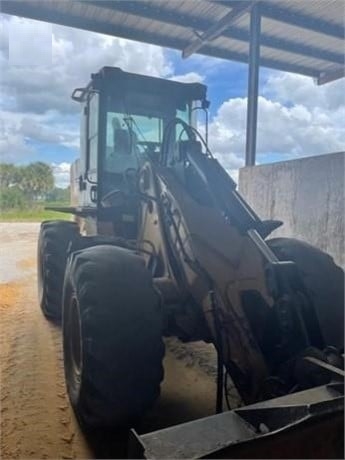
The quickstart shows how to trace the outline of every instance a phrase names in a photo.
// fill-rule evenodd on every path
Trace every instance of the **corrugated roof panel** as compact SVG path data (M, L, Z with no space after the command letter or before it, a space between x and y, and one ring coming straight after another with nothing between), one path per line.
M313 68L317 68L323 71L328 65L327 61L322 60L309 57L305 57L301 56L291 53L283 51L275 50L265 47L261 47L261 56L265 58L270 59L282 61L292 64L303 65L307 67Z
M310 0L307 4L299 0L284 0L282 6L296 12L302 13L312 17L319 18L335 24L342 25L344 22L345 8L345 4L343 0L334 0L330 1L320 0Z
M220 48L221 49L226 50L248 54L248 46L249 46L247 42L236 40L231 39L231 40L223 36L221 36L211 42L212 46L215 46Z
M247 30L249 29L250 19L250 14L248 13L246 13L237 20L235 26Z
M182 49L196 39L195 31L203 33L226 15L238 2L231 0L217 2L209 0L142 0L138 1L70 0L2 0L1 7L4 12L85 29L173 48ZM261 55L267 66L313 75L317 75L326 69L343 69L344 41L342 32L344 23L344 1L340 0L264 0L259 3L263 13L262 24L262 44ZM221 32L219 37L205 44L198 52L223 58L244 61L248 60L250 15L246 13L229 28ZM323 33L319 30L322 25Z
M330 49L335 52L344 53L344 41L337 38L313 31L305 29L288 24L284 24L283 28L281 22L263 17L262 20L262 26L261 31L278 38L287 38L292 41L298 43L315 46L321 49Z
M295 65L304 66L311 69L317 68L321 71L327 70L329 66L328 62L324 60L307 57L296 54L261 46L260 55L262 59L268 59L274 61L284 62L288 64ZM248 54L248 43L226 39L222 37L222 38L213 41L211 45L216 45L220 50L239 53L246 55Z
M195 36L192 29L187 29L183 27L176 25L172 25L164 23L154 20L149 20L145 18L141 18L137 16L127 15L127 19L129 27L138 30L148 30L152 33L157 33L161 35L165 35L168 37L174 37L178 36L180 40L181 39L192 40ZM122 22L117 20L112 23L122 25Z
M170 1L164 0L159 2L159 6L162 10L173 11L173 12L177 11L182 14L192 15L196 17L207 17L211 20L217 21L224 16L224 7L214 2L210 2L203 0L192 0L180 1L176 0ZM156 2L150 2L153 6Z
M133 26L133 18L129 15L124 13L120 13L112 12L111 15L111 22L115 24L120 24L124 26L125 27L131 27ZM136 24L138 20L138 17L135 18L134 24Z
M324 69L321 70L324 72L331 72L339 70L339 66L335 66L335 65L330 63L325 65Z

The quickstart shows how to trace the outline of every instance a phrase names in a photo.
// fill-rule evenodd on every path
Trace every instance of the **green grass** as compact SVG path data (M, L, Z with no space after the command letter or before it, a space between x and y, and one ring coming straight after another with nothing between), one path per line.
M44 220L52 220L56 219L65 220L71 220L71 214L68 214L44 209L44 206L36 206L38 207L23 209L18 209L0 210L0 222L40 222ZM66 206L66 203L47 203L46 206Z

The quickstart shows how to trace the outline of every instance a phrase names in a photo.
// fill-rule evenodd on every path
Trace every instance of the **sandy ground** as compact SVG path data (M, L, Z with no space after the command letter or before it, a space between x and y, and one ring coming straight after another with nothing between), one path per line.
M39 223L1 223L0 264L0 311L1 319L0 342L1 378L1 459L46 458L107 458L122 457L122 452L112 433L86 439L80 430L69 404L64 382L60 328L48 322L41 313L37 302L36 287L36 245ZM216 357L212 346L201 343L185 345L175 339L168 339L167 344L167 354L164 362L165 376L160 399L139 428L140 432L146 432L213 414L215 407L216 381Z
M0 340L1 372L1 457L5 459L28 458L90 458L90 451L76 422L66 396L63 373L60 329L47 321L42 315L37 305L35 268L36 262L36 241L39 225L30 223L12 224L0 224L1 238L0 300L1 328Z

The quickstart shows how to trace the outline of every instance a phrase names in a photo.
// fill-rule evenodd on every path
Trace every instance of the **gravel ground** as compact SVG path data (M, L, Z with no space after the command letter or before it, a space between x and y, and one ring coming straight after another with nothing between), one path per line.
M1 374L1 459L44 458L112 458L121 456L122 451L114 440L113 433L86 439L80 430L69 404L64 382L60 328L48 322L41 313L37 302L36 285L36 246L39 223L0 223L1 240L0 245L0 309L1 319L0 342ZM216 357L213 347L204 343L184 344L173 338L166 341L168 351L164 362L165 376L160 399L138 431L146 432L213 414L215 408L216 376Z

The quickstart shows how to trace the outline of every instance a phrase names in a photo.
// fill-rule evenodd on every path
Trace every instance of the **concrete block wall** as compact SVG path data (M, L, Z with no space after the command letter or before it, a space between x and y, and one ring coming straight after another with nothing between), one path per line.
M310 243L329 253L334 259L338 265L345 266L344 244L344 213L345 209L344 180L345 152L335 153L276 163L242 168L239 175L239 191L251 206L262 219L278 219L283 221L284 225L272 233L272 237L278 236L295 237Z

